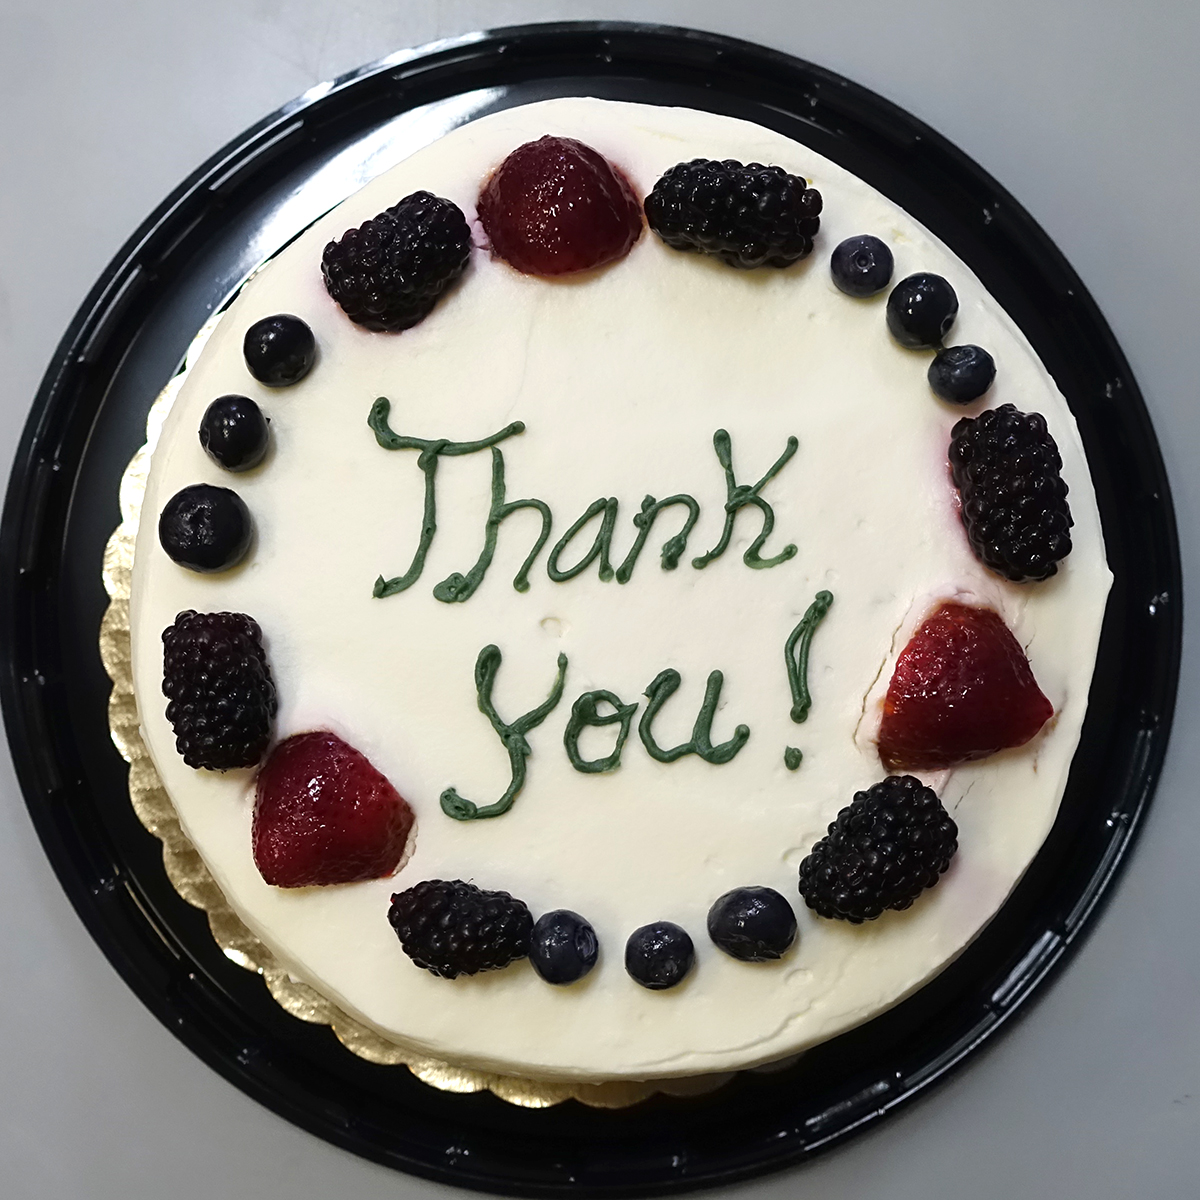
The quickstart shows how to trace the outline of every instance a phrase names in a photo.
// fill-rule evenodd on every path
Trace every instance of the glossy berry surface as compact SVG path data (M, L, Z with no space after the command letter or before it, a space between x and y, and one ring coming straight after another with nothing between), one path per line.
M162 633L164 670L162 690L168 701L166 716L175 733L177 750L189 767L221 771L255 765L266 751L277 704L275 689L257 623L246 614L231 612L201 613L187 609Z
M533 922L527 905L503 891L486 891L464 881L427 880L393 896L388 918L405 952L416 965L446 979L504 967L528 954Z
M494 254L522 273L539 276L555 276L590 270L625 257L640 236L643 224L641 207L624 175L597 151L575 139L546 136L518 147L505 159L484 185L478 201L478 215Z
M883 290L891 280L894 267L893 255L887 245L880 239L871 235L860 235L843 240L833 251L830 262L832 280L843 293L858 298L870 297Z
M799 867L799 890L807 905L822 917L845 920L855 924L878 918L884 911L908 909L925 889L935 886L957 850L957 827L934 792L912 776L890 776L866 790L856 793L851 804L843 809Z
M801 177L789 174L780 167L753 163L697 159L671 167L658 181L644 204L650 227L672 248L709 254L736 268L787 267L811 253L822 207L822 196Z
M569 910L556 910L542 915L533 926L529 952L531 963L539 975L549 983L563 985L573 983L588 974L595 965L598 954L598 941L593 926L577 913Z
M673 922L661 921L638 928L630 936L626 944L625 957L626 970L635 981L650 990L662 990L671 988L682 982L693 966L695 955L693 942L685 930Z
M1009 404L957 422L951 432L949 458L953 479L961 498L961 517L974 553L985 565L1013 582L1041 581L1055 575L1059 563L1073 548L1069 532L1073 524L1067 499L1068 488L1061 476L1062 461L1044 417L1039 413L1024 414Z
M419 190L326 246L322 258L322 271L327 291L352 321L374 332L398 332L416 325L431 312L441 296L466 271L471 251L471 233L462 210L451 201Z
M247 330L243 344L244 357L250 373L262 384L272 387L285 387L297 383L309 373L316 359L316 343L311 328L301 318L288 314L276 314L259 320Z
M225 469L234 472L246 471L258 465L265 456L269 440L268 423L257 404L249 398L238 395L227 395L214 400L205 411L199 431L201 445L212 460Z
M252 521L246 505L233 490L205 484L194 484L180 490L164 506L159 519L159 541L168 556L180 565L201 573L215 573L230 569L242 560L249 548L252 535Z
M887 769L938 770L1025 744L1036 735L1053 713L1053 706L1039 689L1022 647L997 612L991 609L947 602L922 624L900 654L886 695L878 743L881 760Z
M384 877L394 873L403 853L413 822L413 811L392 785L366 757L331 731L314 731L291 736L274 747L258 774L252 829L253 860L266 883L286 888L340 884Z
M708 933L715 945L736 959L749 962L777 960L792 946L797 932L797 921L790 903L778 892L768 887L752 886L734 889L721 896L710 909L707 920Z
M944 348L937 353L928 370L928 381L935 395L949 403L968 404L982 396L992 385L996 372L994 360L987 351L977 345L966 344Z
M952 326L958 310L958 297L948 281L940 276L928 273L919 273L907 277L899 282L889 295L886 308L887 325L893 337L902 345L909 349L932 348L940 345Z

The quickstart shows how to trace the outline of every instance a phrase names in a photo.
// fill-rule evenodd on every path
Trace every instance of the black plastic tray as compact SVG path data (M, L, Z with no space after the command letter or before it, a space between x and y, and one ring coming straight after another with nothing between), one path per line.
M467 1187L529 1195L658 1193L731 1181L800 1161L870 1125L950 1072L1018 1013L1080 940L1127 852L1160 770L1174 705L1181 638L1181 570L1168 484L1151 425L1126 361L1092 300L1054 245L1004 189L942 137L880 97L818 67L756 46L691 31L641 25L588 23L532 26L470 36L404 53L308 93L238 138L184 183L135 234L100 279L69 328L40 389L16 459L0 532L0 691L14 758L33 821L64 888L111 963L159 1019L218 1072L281 1115L344 1148L403 1170ZM163 871L159 844L136 821L105 719L109 684L98 659L97 632L106 601L100 582L101 550L118 521L117 480L143 438L145 413L201 324L254 264L354 187L371 152L398 153L480 113L542 98L578 94L696 107L751 119L803 142L874 184L950 244L1027 334L1071 404L1090 460L1115 578L1083 737L1057 825L1018 890L968 952L911 1000L773 1075L744 1074L706 1099L654 1099L624 1111L598 1111L570 1102L549 1110L521 1110L486 1094L457 1096L430 1089L401 1068L374 1066L343 1050L330 1031L288 1017L256 977L228 961L213 942L204 916L177 897Z

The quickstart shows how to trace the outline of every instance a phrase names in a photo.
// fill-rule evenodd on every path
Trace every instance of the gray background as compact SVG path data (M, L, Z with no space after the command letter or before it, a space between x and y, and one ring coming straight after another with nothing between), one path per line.
M1128 353L1160 435L1174 488L1190 594L1197 595L1200 424L1195 395L1200 223L1196 219L1200 166L1200 6L1166 0L842 0L832 4L650 0L642 4L440 0L0 0L0 462L9 462L38 382L60 335L92 282L131 231L189 171L245 127L312 84L404 46L480 28L543 19L602 17L669 21L734 34L809 58L873 88L932 124L994 173L1048 230L1083 277ZM1027 1017L949 1085L869 1135L809 1167L736 1189L739 1194L856 1198L963 1197L1153 1198L1197 1195L1200 1175L1200 815L1193 792L1200 752L1193 730L1200 702L1195 623L1188 628L1179 710L1165 774L1137 851L1100 925L1068 970ZM286 1124L217 1077L153 1019L103 959L62 895L36 840L5 755L0 780L0 1194L16 1197L342 1197L348 1200L451 1192L357 1160Z

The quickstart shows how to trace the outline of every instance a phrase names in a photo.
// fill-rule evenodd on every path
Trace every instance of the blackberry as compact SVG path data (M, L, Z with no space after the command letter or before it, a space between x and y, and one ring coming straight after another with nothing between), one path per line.
M974 418L963 418L954 425L949 450L951 472L962 499L962 519L975 554L988 567L1014 582L1041 581L1057 573L1057 563L1070 553L1072 546L1069 530L1073 524L1067 499L1068 487L1061 477L1062 460L1042 414L1024 414L1008 403Z
M190 610L179 613L174 623L163 631L164 657L163 692L169 702L165 713L175 732L177 750L190 767L222 771L255 765L266 750L277 705L275 688L262 644L260 627L249 615L230 612L200 613Z
M857 924L879 917L886 909L906 910L925 889L935 885L957 849L957 827L934 792L912 776L892 776L855 795L852 803L841 810L827 833L815 846L799 867L799 890L808 906L824 917L842 919Z
M763 266L786 267L811 253L823 202L819 192L807 186L807 181L778 167L752 163L745 166L734 160L717 161L697 159L671 167L658 181L644 204L649 225L670 247L715 255L730 266L747 269Z
M453 202L419 190L326 246L321 261L327 291L353 321L372 331L397 332L417 324L428 315L441 295L467 268L471 247L471 232L462 211Z
M393 896L388 918L405 952L415 964L442 978L452 979L461 974L473 975L481 971L502 968L528 955L533 924L527 905L506 892L486 891L464 881L427 880Z

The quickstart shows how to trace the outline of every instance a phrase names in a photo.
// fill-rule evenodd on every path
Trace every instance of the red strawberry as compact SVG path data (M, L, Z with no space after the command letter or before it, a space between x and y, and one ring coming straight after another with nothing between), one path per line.
M547 136L516 148L501 164L482 189L478 202L478 216L495 254L523 274L554 276L588 270L614 261L627 254L642 232L642 209L625 177L597 151L573 139Z
M414 818L410 806L365 756L329 731L317 731L292 736L274 748L258 775L252 834L254 861L266 882L283 888L346 883L392 875L400 861Z
M887 769L930 770L941 769L1028 743L1053 714L1053 707L1038 687L1023 650L998 613L987 608L945 603L921 625L900 655L887 692L878 742L881 760Z

